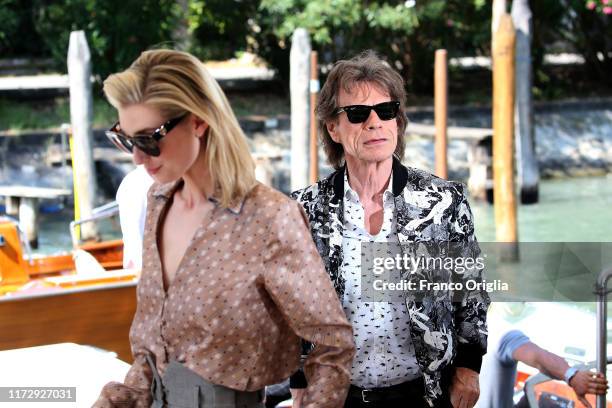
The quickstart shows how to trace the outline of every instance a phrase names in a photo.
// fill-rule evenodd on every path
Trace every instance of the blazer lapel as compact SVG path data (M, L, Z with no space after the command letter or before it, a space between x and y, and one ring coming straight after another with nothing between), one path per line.
M414 190L414 186L410 177L408 169L402 165L395 157L393 160L393 191L397 233L400 246L415 241L415 232L413 228L409 228L409 223L417 218L417 215L423 210L414 204L411 195Z
M329 272L338 294L342 300L345 288L345 280L341 272L341 267L343 260L342 251L343 229L343 207L344 175L345 167L342 167L332 175L330 182L330 191L325 195L326 203L326 207L329 224L329 247L327 252L329 261Z

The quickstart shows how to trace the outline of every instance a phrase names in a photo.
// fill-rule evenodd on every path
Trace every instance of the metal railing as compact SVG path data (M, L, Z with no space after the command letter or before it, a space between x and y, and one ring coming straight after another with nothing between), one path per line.
M70 233L72 241L73 247L77 248L79 244L79 239L76 232L76 227L80 225L88 222L92 222L113 216L119 212L118 202L114 201L99 207L93 209L93 214L91 217L77 220L70 222Z
M528 378L525 382L524 388L524 392L528 402L529 407L537 408L539 403L538 403L535 392L535 386L542 383L553 380L553 378L547 375L540 372ZM585 364L581 364L574 366L581 370L587 370L595 367L599 367L599 361L598 360ZM606 364L612 363L612 357L611 357L604 361L604 370L602 371L605 376L605 368ZM604 408L605 408L605 395L600 396L596 398L603 397L604 401Z
M612 277L612 268L600 272L598 277L594 292L597 296L596 355L596 360L587 364L576 365L577 369L587 369L594 368L605 376L607 376L607 365L612 363L612 356L607 356L607 297L612 290L607 287L609 279ZM538 407L538 403L535 393L535 385L552 380L552 378L542 373L539 373L526 380L524 388L526 397L530 407ZM596 408L606 408L606 394L601 395L596 395Z
M607 365L609 362L607 356L607 296L612 290L607 289L608 281L612 275L612 268L600 272L595 287L595 293L597 296L597 341L596 356L597 370L606 376ZM596 395L596 408L605 408L606 404L606 395Z

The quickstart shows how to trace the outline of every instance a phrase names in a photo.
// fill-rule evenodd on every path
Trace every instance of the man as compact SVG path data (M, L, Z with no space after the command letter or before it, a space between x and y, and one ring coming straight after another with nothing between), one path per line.
M592 408L590 403L585 399L585 394L605 394L607 390L607 381L602 374L579 369L569 366L565 359L538 346L519 330L509 330L501 335L499 341L491 341L491 346L483 362L480 382L481 394L477 404L478 408L509 408L513 407L514 384L516 379L518 360L537 369L552 378L565 381L574 391L579 401L587 408Z
M404 83L400 75L372 52L368 51L349 60L340 61L334 65L322 89L317 107L318 125L328 160L336 170L331 176L291 195L302 204L308 216L312 235L354 331L357 352L351 368L351 386L345 407L446 407L471 408L478 398L478 373L486 345L486 312L489 302L486 292L478 290L455 293L440 291L425 292L419 298L408 292L401 303L363 301L361 289L362 275L370 272L361 269L362 244L395 243L410 247L422 242L457 243L464 246L467 255L478 255L471 212L460 184L443 180L423 171L405 167L400 163L404 153L404 134L406 126ZM471 270L462 276L455 274L446 278L482 280L482 271ZM296 375L292 380L292 388L304 386Z
M139 270L142 268L142 248L147 202L147 194L148 190L153 183L153 180L146 171L143 166L138 166L126 175L122 181L116 193L116 198L119 208L119 214L124 246L123 251L123 268L133 268Z

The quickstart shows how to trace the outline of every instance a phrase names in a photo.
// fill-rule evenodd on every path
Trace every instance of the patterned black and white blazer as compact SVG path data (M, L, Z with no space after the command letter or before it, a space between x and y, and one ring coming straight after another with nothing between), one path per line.
M479 372L487 341L486 313L490 300L486 290L463 290L459 294L446 291L430 291L418 296L406 296L405 301L410 318L411 336L419 365L424 377L426 400L432 407L448 385L448 374L453 367L467 367ZM434 241L460 243L461 256L476 258L480 252L475 236L472 214L461 184L441 179L421 170L405 167L394 157L393 167L392 189L395 203L397 234L401 246ZM340 269L342 263L344 167L315 184L291 194L292 198L301 203L308 217L312 236L340 299L344 298L345 282ZM473 275L468 274L448 276L447 279L482 280L482 268Z

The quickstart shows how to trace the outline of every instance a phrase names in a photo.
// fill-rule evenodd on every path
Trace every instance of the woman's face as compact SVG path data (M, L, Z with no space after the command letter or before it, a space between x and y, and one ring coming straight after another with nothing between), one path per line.
M207 124L190 113L184 118L169 132L159 141L160 155L156 157L147 155L135 146L133 152L133 160L136 165L143 165L150 176L158 183L167 183L180 179L192 167L199 155ZM163 117L158 110L145 104L137 104L121 107L118 111L120 126L124 134L128 136L139 135L148 135L152 133L170 118Z

